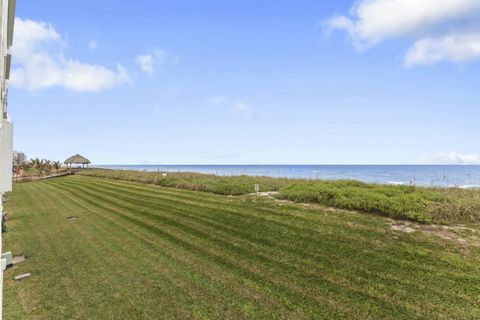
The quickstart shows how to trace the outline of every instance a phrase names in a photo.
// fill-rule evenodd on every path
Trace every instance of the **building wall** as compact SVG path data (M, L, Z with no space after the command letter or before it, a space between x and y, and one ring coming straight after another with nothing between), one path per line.
M0 17L0 106L1 110L0 115L0 193L8 192L12 190L12 172L13 150L13 125L9 119L7 111L8 79L10 72L10 65L11 57L10 53L13 40L13 29L14 25L16 0L1 0L0 7L1 12Z
M15 15L16 0L0 0L0 93L0 213L3 217L3 194L12 190L12 172L13 150L13 125L8 117L7 111L8 77L10 73L10 67L11 57L10 52L13 41L13 34ZM3 319L3 275L6 265L6 259L0 259L0 319ZM0 253L3 253L2 242L2 238L0 235ZM0 215L0 230L2 220Z

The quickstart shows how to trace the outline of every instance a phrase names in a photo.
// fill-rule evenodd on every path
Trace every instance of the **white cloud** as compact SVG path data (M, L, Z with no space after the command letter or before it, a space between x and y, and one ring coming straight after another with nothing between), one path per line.
M252 119L254 114L254 110L248 105L242 102L239 102L235 104L232 109L235 113L239 114L246 118L247 120L251 120Z
M156 69L163 66L168 63L175 64L179 62L179 56L172 56L165 51L161 50L156 50L152 53L138 55L135 61L139 65L141 70L145 73L151 78L152 78L154 74Z
M351 9L352 17L340 16L333 17L327 24L334 29L342 29L346 30L358 45L374 45L385 39L413 34L417 34L421 31L427 30L445 21L463 17L470 14L474 9L480 9L480 0L444 0L440 1L436 0L361 0Z
M214 96L207 98L207 102L214 105L219 105L223 104L226 100L226 97L222 95L217 95L219 96Z
M63 50L66 45L57 31L51 25L41 22L16 18L14 46L12 50L14 63L10 83L15 87L31 90L39 90L56 86L60 86L70 90L99 92L110 89L115 86L130 81L124 67L117 63L115 71L100 65L82 63L64 56Z
M93 40L91 40L88 44L89 49L93 51L94 50L97 48L97 42Z
M433 64L445 60L461 63L468 63L480 59L480 33L478 34L458 34L448 35L443 37L422 39L416 42L408 51L405 60L405 66L411 66L417 64Z
M417 64L431 64L445 60L455 62L470 62L480 58L477 47L480 33L480 24L471 22L480 20L480 0L360 0L352 7L350 16L334 16L326 22L328 34L336 28L347 32L356 48L360 50L366 49L376 45L385 40L393 38L406 37L416 41L404 60L406 65ZM461 50L468 50L464 55Z
M142 71L148 74L149 77L152 77L154 73L154 57L151 55L139 55L138 57L137 55L136 61L139 65Z
M432 164L480 164L480 155L468 154L462 154L455 152L448 152L450 153L425 154L421 159L423 163Z

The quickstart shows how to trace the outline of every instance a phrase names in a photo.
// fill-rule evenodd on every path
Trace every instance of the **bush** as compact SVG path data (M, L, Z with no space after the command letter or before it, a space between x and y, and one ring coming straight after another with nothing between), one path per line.
M239 176L230 176L228 177L209 174L187 173L181 172L166 173L158 172L150 172L127 170L90 169L80 174L91 176L121 180L134 181L149 184L153 184L168 187L215 193L225 195L241 195L255 192L254 185L259 183L261 191L277 191L281 188L291 184L292 180L284 179L278 179L267 177Z
M305 182L301 184L294 185L287 187L280 191L278 198L299 202L304 202L317 203L332 207L380 214L394 218L409 219L425 223L432 220L428 213L429 200L426 194L422 194L422 190L416 192L411 188L405 188L394 186L387 186L368 184L356 184L334 181L318 181L309 183Z
M247 176L222 176L193 173L168 173L132 171L97 169L91 169L80 174L97 177L131 181L162 186L227 195L242 195L254 192L254 185L259 183L261 191L279 191L277 198L297 202L316 203L332 207L379 214L393 218L406 219L423 223L480 223L480 190L464 190L456 188L426 188L410 186L400 186L371 184L350 180L342 180L336 181L291 179Z

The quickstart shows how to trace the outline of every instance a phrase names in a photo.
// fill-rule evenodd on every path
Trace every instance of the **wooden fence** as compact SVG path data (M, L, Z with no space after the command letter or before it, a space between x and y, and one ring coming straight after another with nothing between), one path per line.
M72 175L82 170L83 169L71 168L73 169L60 170L57 172L52 172L33 175L16 176L12 178L14 182L25 182L42 180L65 176Z

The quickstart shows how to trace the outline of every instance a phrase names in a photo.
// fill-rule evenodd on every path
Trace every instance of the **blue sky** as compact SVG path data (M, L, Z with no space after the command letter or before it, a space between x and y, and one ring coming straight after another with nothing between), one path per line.
M383 0L358 1L274 0L257 1L191 0L138 0L133 6L125 1L52 1L18 0L13 57L14 63L9 95L9 111L15 124L15 148L26 152L28 156L62 160L75 153L81 153L97 164L374 164L425 163L480 163L480 118L479 91L480 51L479 0L449 0L432 6L432 0L397 1L398 8Z

